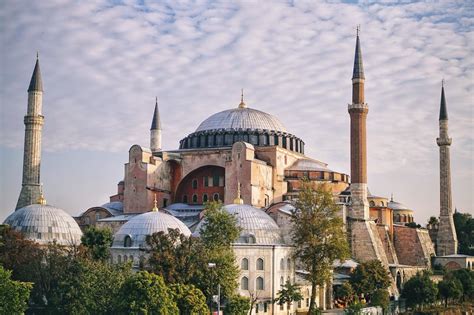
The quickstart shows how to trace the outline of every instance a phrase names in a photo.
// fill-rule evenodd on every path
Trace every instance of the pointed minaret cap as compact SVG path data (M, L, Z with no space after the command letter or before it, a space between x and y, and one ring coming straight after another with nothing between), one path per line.
M359 35L360 29L360 25L358 25L357 28L356 42L355 55L354 62L353 75L352 79L365 79L363 67L362 55L360 45Z
M156 192L154 195L154 207L152 209L153 212L158 212L159 210L158 205L157 207L157 203Z
M39 63L39 56L37 52L37 57L36 62L32 76L30 82L28 90L28 92L35 91L39 91L43 92L43 87L42 80Z
M161 130L161 123L159 111L158 107L157 96L156 99L155 107L150 130Z
M239 108L247 108L247 106L244 101L244 97L243 88L241 90L241 101L238 107Z
M233 203L236 204L243 204L243 199L241 198L240 183L241 182L237 182L237 196L234 200Z
M444 88L444 80L443 78L442 83L441 98L440 107L439 120L448 120L448 118L446 102Z

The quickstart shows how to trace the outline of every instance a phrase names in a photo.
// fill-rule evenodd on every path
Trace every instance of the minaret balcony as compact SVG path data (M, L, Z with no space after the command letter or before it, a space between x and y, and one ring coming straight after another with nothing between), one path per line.
M445 137L447 138L437 138L437 142L438 146L447 146L451 145L452 141L452 138Z
M366 103L360 103L358 104L348 104L348 111L350 111L352 109L367 109L368 111L368 104Z

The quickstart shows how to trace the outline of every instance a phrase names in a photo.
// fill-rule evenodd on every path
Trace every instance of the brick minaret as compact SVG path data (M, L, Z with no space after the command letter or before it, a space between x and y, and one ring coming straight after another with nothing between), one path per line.
M150 148L152 152L154 152L161 151L162 147L162 132L160 116L158 106L157 97L156 100L154 112L150 131Z
M457 254L457 247L458 243L453 218L453 214L451 190L450 157L450 147L452 140L448 135L448 117L444 89L444 85L443 83L441 93L440 111L439 120L439 138L437 138L437 142L440 152L440 213L439 228L437 236L437 256Z
M24 118L25 130L22 188L16 207L18 209L37 202L41 196L40 175L41 153L41 147L42 127L44 123L44 117L42 114L42 102L43 88L38 56L28 89L28 102L27 113Z
M351 187L352 209L348 216L353 218L365 220L369 218L369 207L367 199L367 151L366 128L366 120L368 112L368 106L365 102L364 95L364 85L365 79L359 37L357 32L355 55L352 82L352 104L349 104L348 109L351 121L350 132L351 154Z

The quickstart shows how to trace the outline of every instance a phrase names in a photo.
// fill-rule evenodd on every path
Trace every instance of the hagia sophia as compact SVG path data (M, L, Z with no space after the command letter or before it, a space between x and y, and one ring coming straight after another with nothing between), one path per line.
M103 205L93 206L74 218L64 211L46 204L40 185L40 176L43 84L38 59L35 66L28 90L28 107L25 119L25 139L22 187L16 210L3 222L43 245L54 240L64 245L80 244L81 231L90 226L109 227L114 233L111 262L116 263L131 261L136 269L146 260L146 235L176 227L184 235L198 237L205 218L203 213L205 202L219 199L224 205L224 210L236 217L241 233L233 246L240 272L239 293L247 296L253 292L259 291L255 313L286 314L288 309L273 304L279 287L287 281L301 283L304 300L291 306L293 311L308 310L309 288L304 279L304 270L298 269L298 262L292 257L291 218L303 178L309 180L313 188L324 183L330 188L339 207L350 245L352 259L335 264L334 282L318 290L318 307L333 308L332 287L348 279L346 271L356 267L357 263L373 259L379 259L394 278L389 292L397 299L404 283L419 270L431 268L434 258L449 268L473 268L474 258L457 254L457 242L453 219L451 188L447 104L443 85L441 93L439 124L440 133L437 143L440 149L440 220L434 234L425 229L405 225L414 222L414 210L391 198L371 195L367 178L367 144L366 125L369 109L364 96L365 76L359 34L357 34L352 79L352 100L347 109L350 116L350 175L331 170L327 163L305 155L305 141L286 128L277 117L259 110L246 103L242 92L240 103L212 115L199 124L193 133L183 136L176 150L162 151L162 124L157 100L151 122L149 148L135 144L130 147L122 182L118 182L116 192ZM341 103L341 113L345 110Z

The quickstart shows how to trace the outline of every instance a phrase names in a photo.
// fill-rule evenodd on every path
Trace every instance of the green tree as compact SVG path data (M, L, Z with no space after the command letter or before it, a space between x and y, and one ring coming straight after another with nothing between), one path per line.
M180 314L185 315L204 315L209 314L209 310L206 304L206 299L203 293L197 288L193 285L178 284L174 284L170 286L170 288L173 295L173 298L179 308Z
M28 304L27 305L30 294L30 290L32 289L32 284L30 283L11 280L11 271L5 270L1 264L0 267L0 314L23 314L27 308Z
M462 297L463 293L463 288L462 284L458 279L454 277L449 277L451 278L444 279L438 283L438 288L440 296L444 299L446 308L448 305L448 300L450 299L452 300L456 300Z
M90 253L92 258L96 260L107 260L110 256L110 251L109 249L112 244L113 236L111 229L107 228L99 228L92 226L86 229L81 239L82 244L88 249Z
M360 263L352 273L350 280L351 285L354 290L359 296L363 294L369 298L378 290L383 290L387 289L390 285L390 277L387 271L384 267L379 260L372 260L366 262Z
M436 301L438 293L437 285L429 278L429 273L425 271L426 272L421 273L417 273L414 277L410 278L405 284L402 293L402 297L406 299L407 305L410 307L417 307L422 306L429 305Z
M458 269L458 270L451 271L450 276L454 277L460 281L462 285L463 289L463 300L474 300L474 271L467 269Z
M228 315L247 315L250 309L250 299L247 297L242 296L238 295L234 295L229 298L229 299L225 308L225 314Z
M474 255L474 219L471 214L465 213L455 212L453 216L457 237L459 244L459 254Z
M205 204L205 223L200 232L200 237L207 248L228 248L239 237L240 229L237 224L237 221L235 217L224 210L221 201L212 201Z
M345 304L350 303L353 299L354 295L354 291L350 283L349 282L345 282L341 285L336 287L335 294L335 298L341 301Z
M340 210L335 203L331 192L325 185L319 185L315 191L308 181L302 181L301 188L296 205L296 209L292 214L293 229L292 238L295 246L295 250L294 254L296 259L301 262L303 268L308 271L307 279L312 285L310 306L309 311L313 313L316 308L316 290L317 286L322 286L331 279L332 265L335 259L339 259L343 262L349 255L349 250L346 237L343 228L342 218L336 214Z
M173 295L171 291L166 285L162 277L146 271L140 271L125 281L117 296L118 305L121 313L126 314L138 314L143 315L150 314L169 315L180 314L176 304L173 299Z
M297 284L292 284L291 282L287 281L281 288L277 293L277 297L275 301L278 305L282 305L286 304L291 305L291 303L301 301L303 298L300 288ZM289 306L288 309L288 315L290 311L290 310Z
M385 309L389 306L390 300L390 298L389 293L387 289L378 289L371 295L370 305L375 306L379 306Z
M428 224L431 225L438 224L439 222L438 218L434 216L431 216L428 221Z

